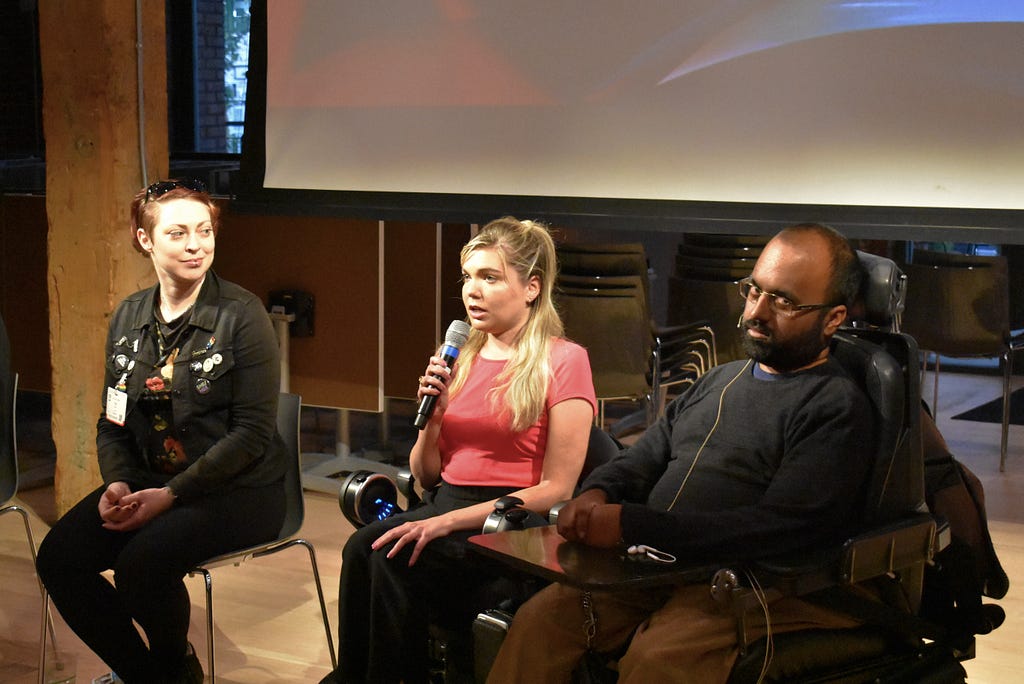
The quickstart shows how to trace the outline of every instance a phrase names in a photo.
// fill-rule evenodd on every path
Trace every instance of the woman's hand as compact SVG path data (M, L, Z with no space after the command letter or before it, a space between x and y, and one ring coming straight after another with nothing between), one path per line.
M101 497L98 504L98 512L106 527L109 523L118 523L127 520L135 513L137 506L127 505L122 504L122 498L132 493L128 484L124 482L114 482L109 485Z
M413 566L423 549L431 540L448 535L453 530L453 525L449 523L447 516L441 515L421 520L409 521L384 533L372 543L371 548L376 551L391 542L395 542L394 546L387 554L387 558L393 558L406 544L415 543L408 565Z
M420 377L416 400L420 401L425 396L432 395L437 397L434 411L431 417L431 421L439 422L447 408L449 399L448 385L451 380L452 372L443 358L434 355L430 359L424 375Z
M103 503L101 499L101 515L105 521L102 527L114 531L131 531L142 527L150 521L171 508L175 498L173 492L167 487L146 489L124 495L119 498L113 508L111 517L104 517L102 510ZM110 487L104 494L103 500L110 494Z

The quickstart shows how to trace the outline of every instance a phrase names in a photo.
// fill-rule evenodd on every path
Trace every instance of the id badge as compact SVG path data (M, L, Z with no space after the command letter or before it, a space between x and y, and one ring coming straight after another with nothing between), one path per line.
M106 419L111 422L120 426L124 426L126 416L127 404L127 392L113 387L108 387L106 399Z

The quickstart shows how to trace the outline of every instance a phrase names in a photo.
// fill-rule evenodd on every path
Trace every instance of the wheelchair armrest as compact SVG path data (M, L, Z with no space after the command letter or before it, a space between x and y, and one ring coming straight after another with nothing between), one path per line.
M920 596L920 586L914 587L914 579L922 576L924 566L932 561L945 533L940 533L935 518L922 512L864 532L838 545L777 556L746 563L747 568L764 590L760 598L757 591L741 584L741 574L727 568L720 569L713 579L711 589L716 601L730 607L736 620L737 638L743 653L747 644L747 613L757 608L764 599L772 600L781 596L803 596L831 588L847 586L886 575L907 576L907 599L915 604Z
M421 498L415 487L415 477L410 470L403 468L398 471L396 482L397 489L407 499L409 508L421 502Z
M841 561L841 579L844 584L855 583L932 561L937 547L937 523L930 514L918 514L912 517L860 535L845 542Z
M557 524L559 512L571 501L569 500L564 500L554 503L549 510L547 518L549 523L553 525Z
M939 546L938 524L931 515L923 513L913 515L878 528L871 529L849 539L841 545L758 560L749 566L763 584L775 587L784 593L799 596L832 586L853 584L930 562Z

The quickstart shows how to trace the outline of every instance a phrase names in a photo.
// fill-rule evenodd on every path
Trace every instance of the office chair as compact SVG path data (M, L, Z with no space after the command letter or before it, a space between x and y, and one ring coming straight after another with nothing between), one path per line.
M212 593L212 577L209 569L230 564L237 566L248 559L266 556L297 546L305 547L309 555L313 578L316 586L332 667L337 667L337 659L313 545L307 540L293 536L299 532L304 518L304 505L300 471L300 452L298 435L301 404L301 398L295 394L282 393L279 400L277 428L285 442L289 456L289 466L285 477L286 499L286 512L281 531L275 541L241 549L214 557L198 565L190 571L189 575L202 574L205 581L207 612L207 642L209 682L215 682L214 623Z

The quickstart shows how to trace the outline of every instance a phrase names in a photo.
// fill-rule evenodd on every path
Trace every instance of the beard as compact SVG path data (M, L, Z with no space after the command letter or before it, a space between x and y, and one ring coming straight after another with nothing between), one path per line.
M775 339L774 335L755 321L742 320L742 346L746 354L755 361L782 373L795 371L815 361L828 344L823 334L824 316L818 313L819 319L816 325L797 335L781 342ZM763 339L752 338L747 332L751 328L768 336Z

